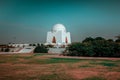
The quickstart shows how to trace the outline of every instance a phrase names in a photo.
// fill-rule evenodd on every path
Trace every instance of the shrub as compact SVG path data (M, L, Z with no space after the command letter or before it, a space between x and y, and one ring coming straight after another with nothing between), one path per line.
M94 41L92 45L94 46L93 50L95 53L94 57L95 56L102 57L109 57L113 56L114 52L114 43L108 42L109 41L105 41L101 40L103 41Z
M67 50L70 52L68 52L69 54L67 55L74 56L80 56L84 55L85 51L84 53L85 49L84 51L84 45L80 43L72 43L72 44L68 46Z
M47 47L46 47L43 45L39 45L34 49L34 53L47 53L48 51Z
M116 44L118 43L114 44L114 52L113 56L116 57L120 57L120 44Z
M1 52L4 52L4 48L1 48Z
M69 45L67 49L68 50L68 54L66 55L73 56L93 56L94 52L93 53L92 46L91 45L87 45L82 43L74 43L70 45Z
M9 52L10 50L11 49L7 48L6 47L5 52Z

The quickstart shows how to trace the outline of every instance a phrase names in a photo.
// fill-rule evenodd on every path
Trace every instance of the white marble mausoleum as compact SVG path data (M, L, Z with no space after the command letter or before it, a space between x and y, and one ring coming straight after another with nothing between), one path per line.
M66 45L71 44L71 39L70 32L67 32L65 26L62 24L55 24L52 29L51 31L47 32L47 37L46 44L57 45Z

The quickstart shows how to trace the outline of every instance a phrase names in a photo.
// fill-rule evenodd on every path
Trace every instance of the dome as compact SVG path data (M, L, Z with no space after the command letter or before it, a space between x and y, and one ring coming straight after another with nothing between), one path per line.
M66 32L66 29L63 24L55 24L53 27L52 31L55 32L59 31L63 31Z

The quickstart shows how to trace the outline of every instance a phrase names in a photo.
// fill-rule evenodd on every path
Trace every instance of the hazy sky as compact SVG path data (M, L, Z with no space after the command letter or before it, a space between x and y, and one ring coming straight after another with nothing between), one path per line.
M92 37L100 36L108 39L109 38L115 39L113 37L120 34L120 1L118 0L92 0L0 0L0 43L7 43L12 42L23 43L46 42L47 31L50 31L53 26L58 23L64 24L67 30L67 31L71 32L72 42L77 41L81 41L87 37L91 36Z

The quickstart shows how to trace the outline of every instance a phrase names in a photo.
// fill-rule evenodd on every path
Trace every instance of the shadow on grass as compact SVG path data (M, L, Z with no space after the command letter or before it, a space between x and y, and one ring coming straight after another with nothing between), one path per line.
M77 59L63 58L49 58L47 59L32 59L27 62L27 64L31 64L29 63L34 64L34 63L37 64L47 64L60 63L72 63L82 61L84 60Z
M89 64L87 65L80 65L79 68L87 68L94 67L89 65Z
M116 62L117 61L106 60L103 60L99 61L93 61L95 62L91 61L90 64L96 65L100 65L108 67L117 67L118 66Z

